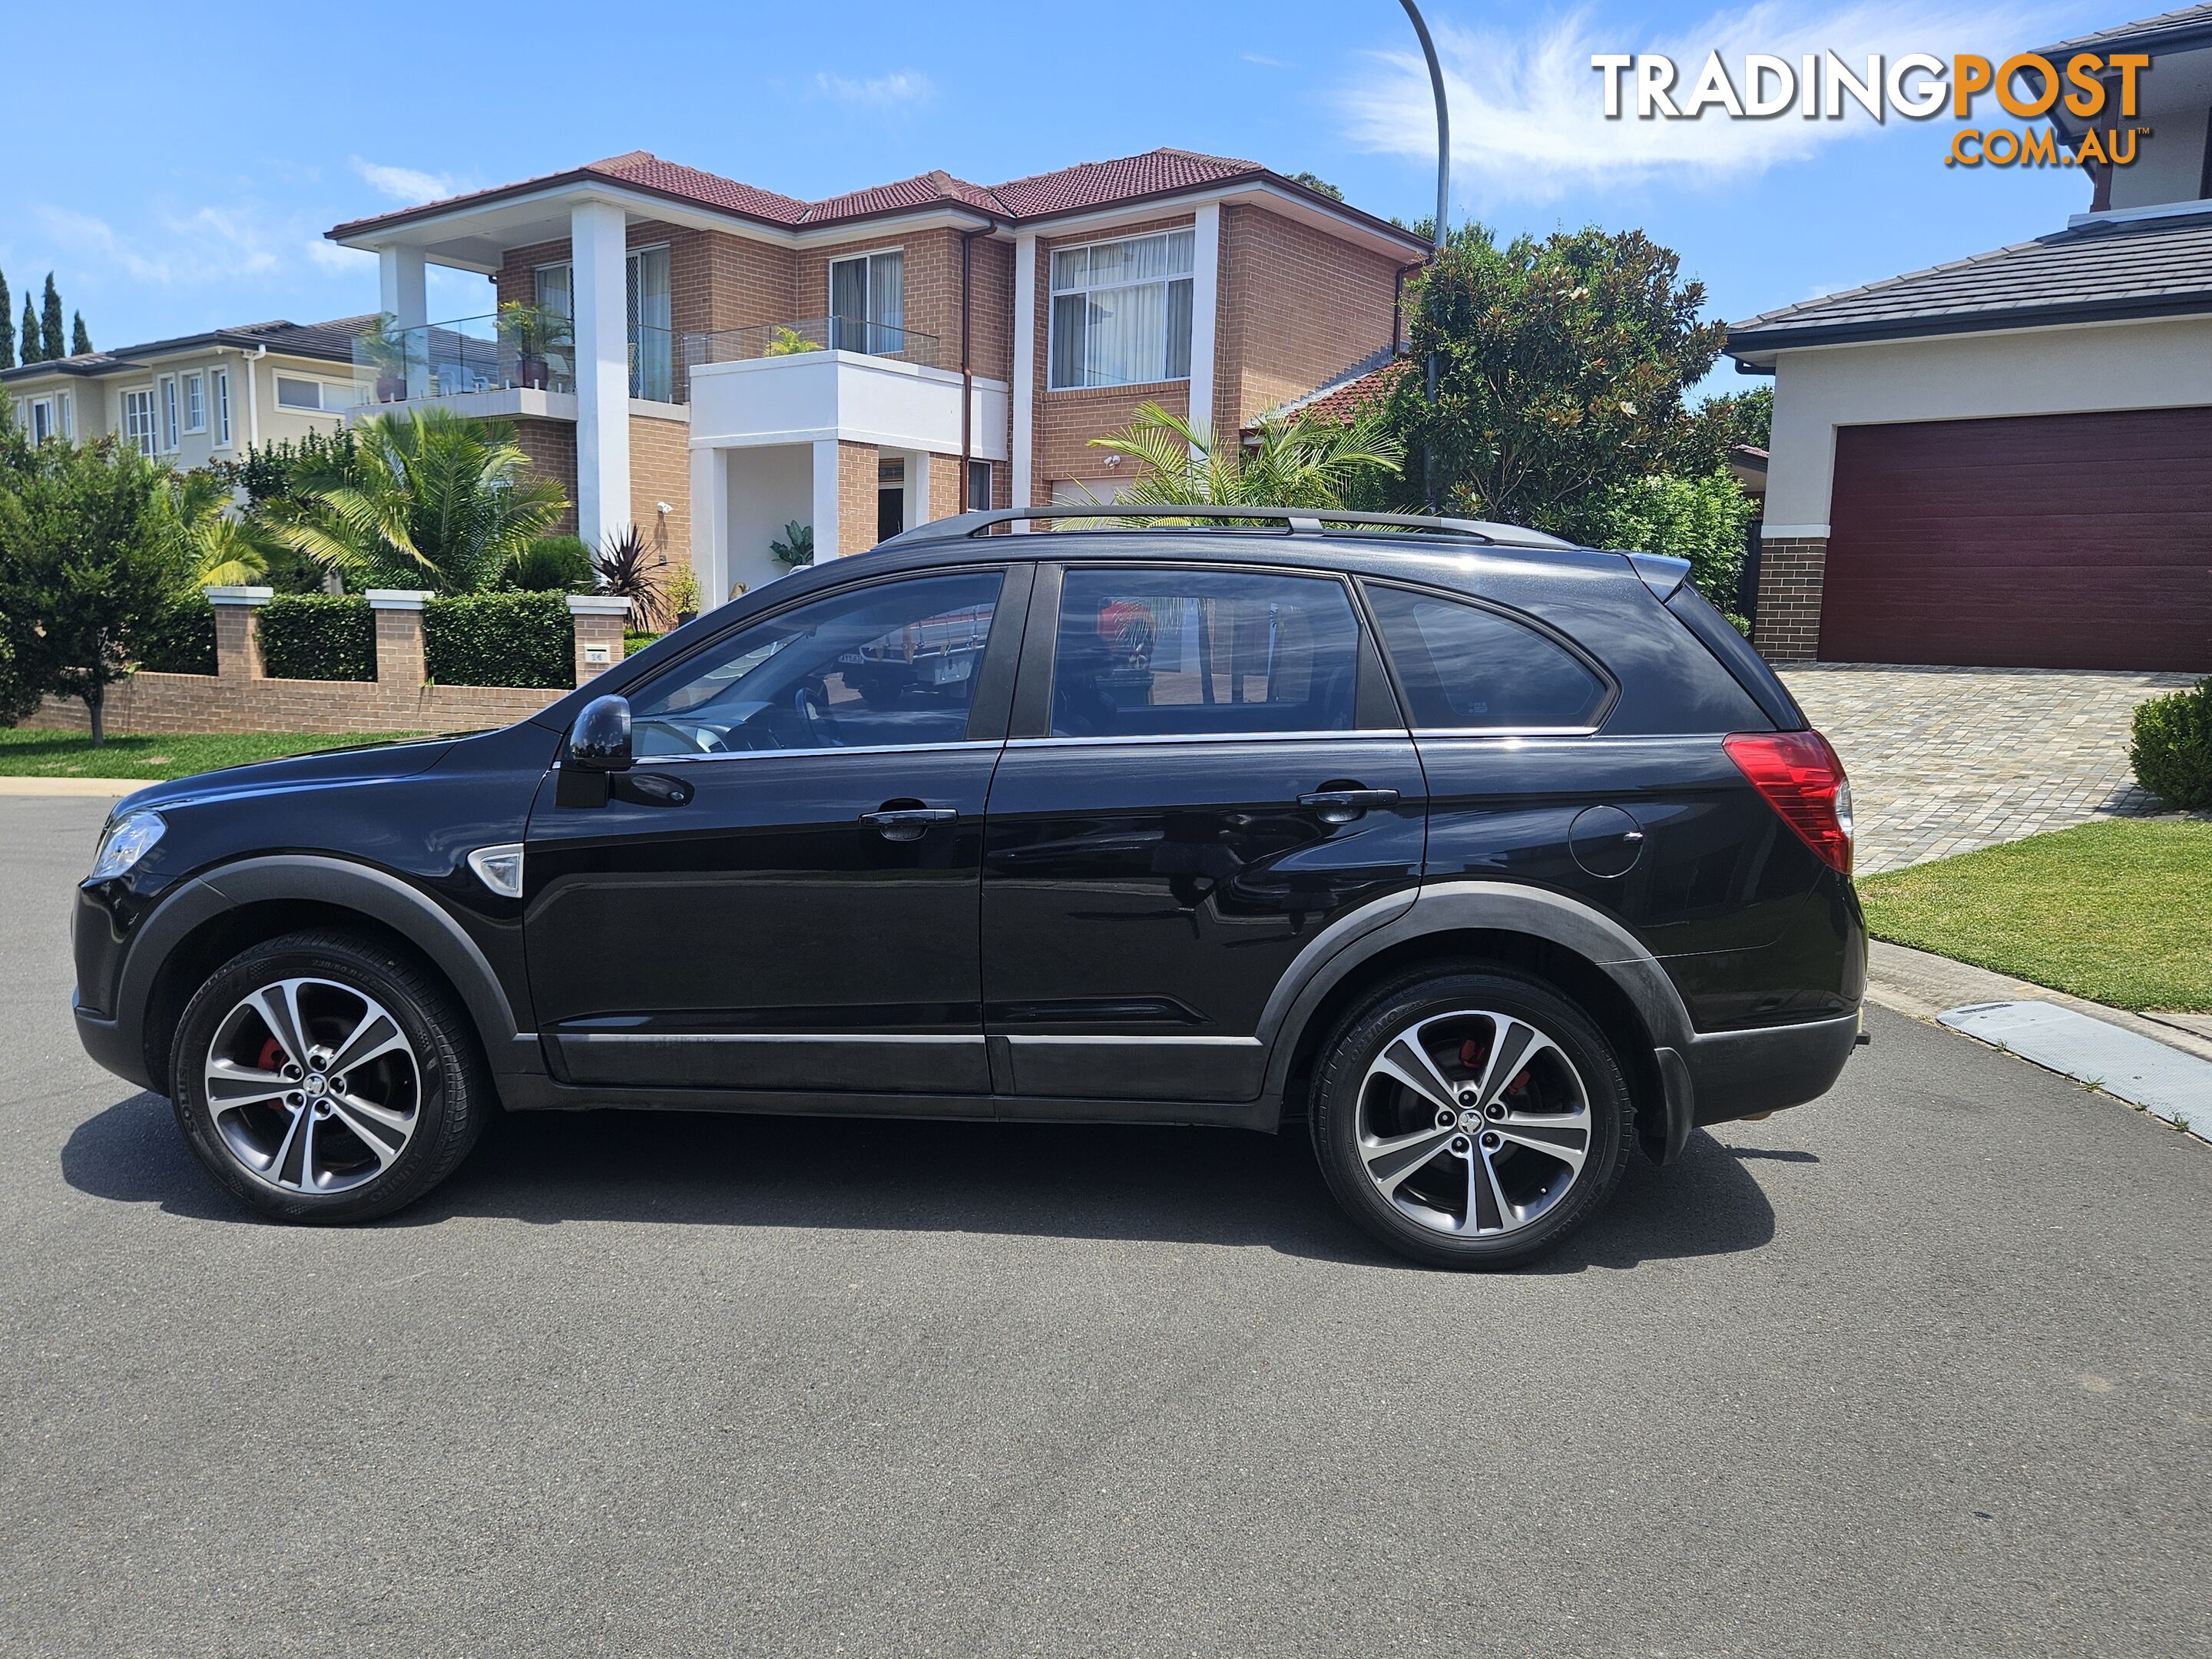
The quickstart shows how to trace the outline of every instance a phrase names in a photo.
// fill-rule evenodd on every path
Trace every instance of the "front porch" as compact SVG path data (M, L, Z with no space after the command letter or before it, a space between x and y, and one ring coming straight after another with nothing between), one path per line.
M1008 389L1002 380L973 380L963 429L962 374L902 358L826 347L690 365L687 376L690 403L692 563L704 592L715 603L788 572L768 550L792 522L811 527L817 562L864 551L898 531L991 501L1006 477Z

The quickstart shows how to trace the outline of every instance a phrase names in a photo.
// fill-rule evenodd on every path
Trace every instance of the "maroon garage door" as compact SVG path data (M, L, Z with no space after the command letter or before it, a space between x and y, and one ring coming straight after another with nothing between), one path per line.
M1829 661L2198 671L2212 668L2212 408L1842 428L1838 431L1831 532L1823 586L1820 656Z

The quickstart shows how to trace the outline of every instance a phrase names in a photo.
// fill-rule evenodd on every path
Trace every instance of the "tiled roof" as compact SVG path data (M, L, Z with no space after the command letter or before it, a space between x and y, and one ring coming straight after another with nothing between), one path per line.
M16 379L53 372L87 376L123 372L140 366L146 359L217 345L250 348L264 346L276 354L350 363L356 337L377 319L371 313L304 325L281 319L218 329L200 333L22 365L0 373L0 378Z
M2188 7L2061 42L2041 50L2045 56L2083 51L2101 51L2133 43L2140 40L2154 40L2175 33L2190 33L2200 29L2212 31L2212 3Z
M599 176L664 197L788 228L823 226L944 204L968 207L1008 223L1191 191L1233 179L1273 177L1261 163L1163 147L1138 155L1081 164L988 187L938 171L810 203L635 151L592 162L581 167L341 224L331 234L344 236L475 202L486 202ZM1412 234L1334 202L1330 210L1360 218L1418 244Z
M1398 356L1394 348L1385 347L1312 391L1266 411L1244 429L1254 431L1260 422L1284 419L1303 413L1324 422L1348 422L1367 405L1387 395L1412 360Z
M1966 332L2044 324L2212 311L2212 211L2172 217L2095 222L1946 264L1774 310L1730 325L1726 349L1739 357L1788 346Z

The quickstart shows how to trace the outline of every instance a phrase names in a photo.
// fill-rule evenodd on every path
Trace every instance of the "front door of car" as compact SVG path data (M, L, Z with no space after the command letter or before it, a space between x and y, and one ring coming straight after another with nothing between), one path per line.
M1153 563L1040 569L1015 706L1015 727L992 788L982 885L985 1006L1001 1091L1024 1097L1237 1102L1257 1095L1265 1064L1261 1016L1286 970L1327 927L1364 907L1377 922L1413 901L1422 866L1426 790L1414 749L1346 584L1334 575Z
M1004 732L1030 572L1019 564L890 580L840 588L740 628L683 659L630 695L635 763L604 805L562 806L550 775L533 805L526 860L526 940L533 995L553 1066L569 1082L593 1085L938 1097L931 1111L986 1111L989 1081L981 1023L977 906L984 805Z

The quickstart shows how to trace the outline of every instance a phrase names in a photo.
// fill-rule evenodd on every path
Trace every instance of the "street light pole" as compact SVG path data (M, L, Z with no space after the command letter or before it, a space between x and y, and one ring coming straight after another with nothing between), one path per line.
M1426 60L1436 108L1437 132L1437 190L1432 240L1433 257L1441 257L1446 246L1449 198L1449 133L1447 94L1441 65L1428 27L1414 0L1401 0L1414 27ZM1438 401L1439 356L1432 344L1425 362L1426 399L1432 409ZM1432 453L1425 445L1424 452L1425 495L1428 510L1434 514L1438 506Z

